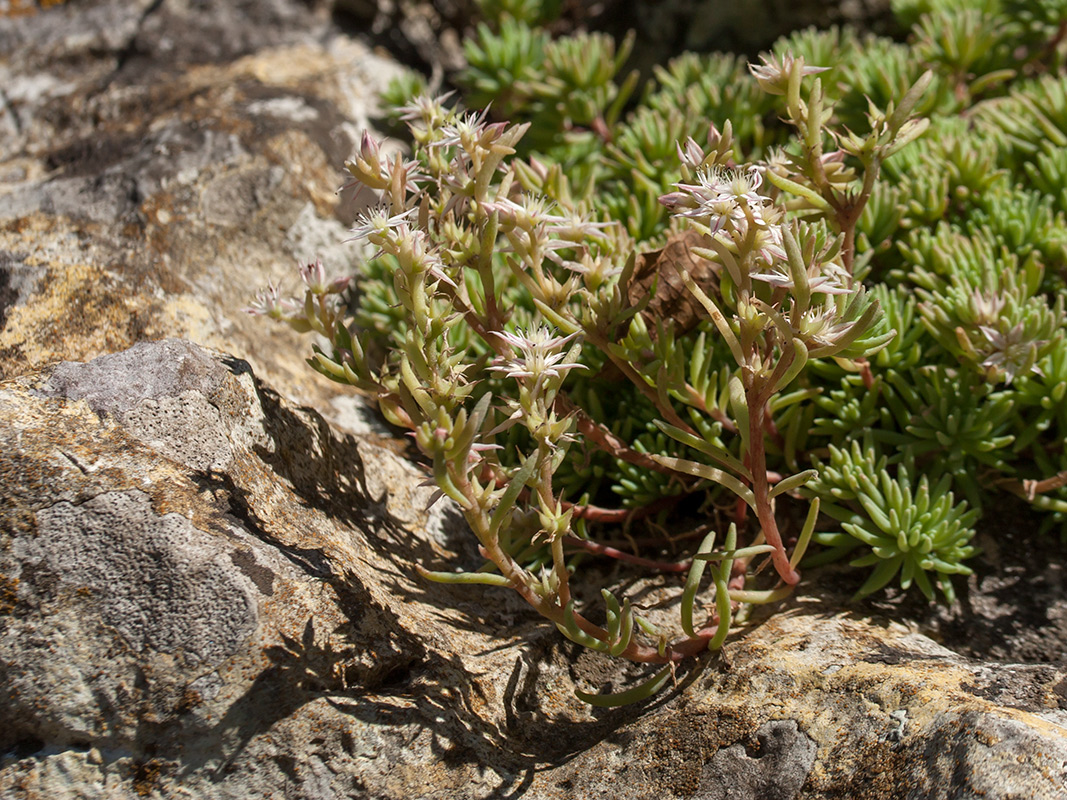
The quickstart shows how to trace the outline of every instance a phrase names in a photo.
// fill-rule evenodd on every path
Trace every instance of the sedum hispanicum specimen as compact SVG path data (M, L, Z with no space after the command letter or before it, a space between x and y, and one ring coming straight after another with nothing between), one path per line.
M409 125L411 156L389 156L366 134L346 171L374 205L353 229L375 252L358 275L331 280L321 263L304 268L303 302L263 292L254 310L320 336L309 364L322 374L373 395L389 421L412 432L439 489L461 507L486 563L470 572L420 572L431 580L509 588L583 647L659 667L645 683L617 695L580 695L602 706L640 700L670 681L677 663L720 646L752 604L776 602L793 590L803 565L844 559L866 572L856 595L877 591L891 582L953 599L952 575L967 574L976 520L991 496L1006 491L1025 499L1057 526L1067 517L1067 349L1064 334L1067 91L1060 46L1067 10L1049 3L896 3L913 36L902 44L839 30L795 33L751 65L730 56L683 56L658 70L629 114L621 113L637 84L619 76L629 45L601 36L552 37L541 25L551 15L537 2L487 3L486 20L467 45L470 68L456 78L472 103L494 102L491 111L464 111L460 104L411 94L422 85L415 79L393 86L391 117ZM604 587L599 610L573 590L590 560L603 557L680 577L675 624ZM684 561L662 561L663 549L696 542Z

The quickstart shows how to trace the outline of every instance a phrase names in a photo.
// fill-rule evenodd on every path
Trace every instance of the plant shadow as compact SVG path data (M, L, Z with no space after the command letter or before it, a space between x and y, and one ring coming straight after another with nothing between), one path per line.
M209 768L219 781L239 762L249 742L308 703L320 700L368 725L411 728L429 733L432 751L444 764L473 764L501 775L501 784L488 797L521 797L538 772L558 767L640 717L671 703L692 675L682 675L679 689L627 708L589 710L572 697L559 697L559 672L569 670L573 681L580 648L564 641L513 593L481 587L462 587L424 582L412 573L415 563L438 569L458 561L467 569L482 563L458 510L444 511L444 538L432 539L390 513L386 495L373 497L357 438L333 431L323 417L310 409L291 408L270 390L257 385L265 416L264 428L273 446L256 446L254 454L290 488L302 504L352 532L375 557L373 577L397 604L417 604L443 630L467 630L501 642L480 654L494 656L496 686L491 695L463 658L422 637L391 608L377 601L363 578L331 562L322 550L282 540L256 512L254 493L227 474L200 478L229 495L231 509L252 533L276 548L307 577L331 586L344 621L328 631L309 618L299 639L282 635L280 642L263 649L268 663L209 733L221 747L184 761L188 771ZM618 682L624 669L613 663L585 670L602 684ZM510 660L507 651L515 652L509 673L499 665Z

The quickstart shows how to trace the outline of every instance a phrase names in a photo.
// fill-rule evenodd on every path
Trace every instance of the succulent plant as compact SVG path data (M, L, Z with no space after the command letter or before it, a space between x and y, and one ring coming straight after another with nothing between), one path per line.
M410 431L440 492L459 504L485 562L465 572L422 570L427 579L510 588L572 640L588 648L659 667L645 683L618 695L581 695L604 705L640 700L667 683L679 663L721 645L752 604L777 602L794 589L802 569L840 559L869 572L861 596L892 582L952 601L954 575L968 574L975 526L991 498L1006 492L1024 499L1062 531L1067 514L1067 353L1065 341L1067 84L1062 56L1067 4L1045 0L899 0L893 8L912 33L904 43L843 30L796 32L752 64L730 55L682 55L657 70L645 87L622 75L630 44L588 32L556 37L544 26L559 9L539 2L486 1L452 100L426 98L415 77L393 85L390 115L409 124L410 157L389 156L367 135L346 171L380 203L357 222L354 234L377 250L357 275L331 280L321 264L304 269L304 299L287 301L271 288L253 308L319 338L309 363L323 375L374 396L388 421ZM595 611L571 589L584 564L600 558L684 577L674 629L610 585L602 587L603 610ZM685 542L697 543L683 560L663 554Z

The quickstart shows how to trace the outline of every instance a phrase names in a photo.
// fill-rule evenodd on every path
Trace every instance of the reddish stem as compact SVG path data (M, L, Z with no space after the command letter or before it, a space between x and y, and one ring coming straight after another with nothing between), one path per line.
M667 562L644 558L617 549L609 546L571 536L566 539L567 544L595 555L605 556L616 560L665 572L679 573L689 571L692 561L678 562Z
M574 405L564 393L560 392L556 397L554 404L555 411L562 416L573 413L578 431L598 447L612 456L637 466L673 476L682 477L674 470L657 462L647 455L633 450L604 425L595 421L582 409Z
M774 550L770 555L776 570L783 582L789 585L797 585L801 576L790 564L771 506L767 476L765 466L764 432L763 428L765 405L756 387L749 387L746 391L746 397L750 410L750 449L749 458L750 468L753 478L752 485L757 516L766 541Z
M870 362L865 358L859 358L854 361L860 368L860 373L864 386L868 391L872 389L874 384L874 377L870 366Z
M641 507L630 509L612 509L589 505L579 505L564 501L562 505L564 509L573 509L573 517L585 519L594 522L610 524L623 524L644 518L658 512L673 507L686 495L669 495L658 499Z

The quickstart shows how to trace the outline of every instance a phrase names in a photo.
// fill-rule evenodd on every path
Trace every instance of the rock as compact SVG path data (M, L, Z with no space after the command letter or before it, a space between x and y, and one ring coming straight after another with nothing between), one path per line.
M430 585L413 574L416 563L438 570L479 564L459 513L443 501L428 509L424 475L357 397L311 373L303 363L307 341L242 313L256 289L271 281L296 285L295 264L318 255L340 272L357 257L342 241L355 212L350 198L336 196L340 165L372 113L374 97L397 66L338 29L325 2L109 1L38 3L0 3L0 721L0 796L18 798L490 798L996 798L1067 797L1067 677L1051 641L1036 642L1046 660L1020 665L967 659L865 606L847 609L838 595L810 583L793 602L734 636L719 659L678 677L678 687L642 706L605 711L584 706L572 692L632 685L641 671L577 650L505 590ZM990 617L982 638L1000 630ZM995 640L1010 654L1015 638Z
M680 689L644 707L598 712L575 700L573 690L630 680L621 664L581 655L503 590L428 585L413 575L414 564L476 563L457 511L442 502L424 511L429 493L416 466L367 440L337 433L316 412L292 406L265 387L243 361L169 338L81 364L65 363L0 384L0 631L0 780L0 795L15 797L488 797L519 792L525 797L714 798L1067 797L1067 669L972 663L898 624L844 614L807 596L735 638L721 660L683 678Z
M283 0L255 3L93 0L0 19L0 321L0 376L10 377L59 360L82 360L125 349L139 340L178 336L222 348L252 362L264 377L301 400L328 410L341 393L314 377L303 362L308 344L295 334L250 318L243 310L270 281L295 291L298 265L320 256L338 273L351 270L359 249L343 243L357 208L335 192L344 181L341 168L361 130L368 127L377 94L401 68L332 27L327 5ZM335 411L351 417L349 400Z

